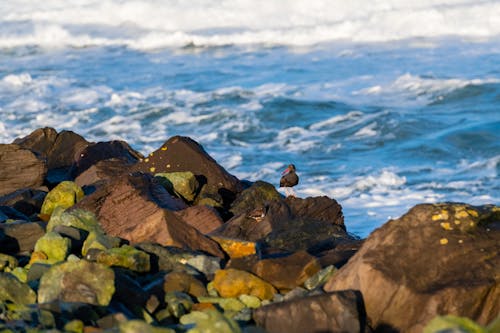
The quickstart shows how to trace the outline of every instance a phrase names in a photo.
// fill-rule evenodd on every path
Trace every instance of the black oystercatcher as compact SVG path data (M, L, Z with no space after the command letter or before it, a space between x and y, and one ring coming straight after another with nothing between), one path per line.
M284 187L286 196L295 196L295 192L293 191L292 187L298 184L299 180L299 176L295 173L296 169L294 164L290 164L282 173L282 176L280 180L280 187Z

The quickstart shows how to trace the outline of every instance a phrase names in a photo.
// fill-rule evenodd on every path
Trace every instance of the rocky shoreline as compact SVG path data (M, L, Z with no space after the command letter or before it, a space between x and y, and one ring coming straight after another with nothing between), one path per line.
M126 142L116 141L92 143L74 132L42 128L9 144L0 144L0 332L386 332L500 332L500 206L475 206L459 203L422 204L416 206L398 219L388 221L363 241L347 232L340 203L329 197L304 198L283 197L272 184L261 181L252 182L236 179L207 154L201 145L187 137L174 136L146 157L133 150Z

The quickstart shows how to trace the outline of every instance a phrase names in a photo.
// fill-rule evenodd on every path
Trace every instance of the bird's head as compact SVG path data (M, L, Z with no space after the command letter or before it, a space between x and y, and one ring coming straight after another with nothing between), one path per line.
M290 164L282 173L282 175L285 175L290 173L291 172L296 170L296 169L294 164Z

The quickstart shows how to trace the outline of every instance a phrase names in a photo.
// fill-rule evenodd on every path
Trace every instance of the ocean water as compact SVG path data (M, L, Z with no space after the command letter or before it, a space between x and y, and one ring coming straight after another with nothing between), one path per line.
M426 202L459 201L475 204L500 204L500 2L495 0L350 1L280 0L196 1L48 0L41 2L16 0L0 2L0 142L8 143L40 127L51 126L59 130L72 130L93 141L125 140L144 154L152 152L173 134L189 136L201 143L210 154L230 172L242 179L268 181L278 186L280 173L288 163L295 163L301 183L294 189L299 197L327 195L338 200L343 207L348 230L363 237L390 218L398 217L415 204Z

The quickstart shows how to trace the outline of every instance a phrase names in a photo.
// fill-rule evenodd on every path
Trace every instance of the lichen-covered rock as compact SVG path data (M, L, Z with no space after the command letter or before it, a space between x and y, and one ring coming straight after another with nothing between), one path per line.
M12 256L6 254L0 253L0 271L5 271L9 272L13 270L18 266L18 262L16 258Z
M236 312L243 310L246 306L243 302L236 298L232 297L219 297L209 296L206 296L202 297L198 297L198 302L203 303L217 304L221 308L225 311L229 311Z
M188 170L184 172L173 172L159 173L155 174L155 178L159 180L159 181L168 191L189 202L193 202L199 190L199 184L194 174Z
M166 292L164 300L167 305L167 309L170 314L177 318L179 318L190 311L193 305L193 301L191 297L185 293L180 292L176 291L171 292Z
M427 324L423 330L423 333L441 333L445 332L468 333L488 333L488 330L475 322L468 318L454 316L450 315L444 316L438 316L433 319Z
M274 295L277 291L271 284L248 272L235 269L226 269L217 271L213 281L213 285L221 297L237 297L243 294L253 295L263 300L267 300L272 299Z
M238 298L246 307L254 309L257 308L259 308L262 304L261 300L258 297L250 295L243 294L238 297Z
M371 321L373 328L391 326L397 330L407 332L421 332L425 324L437 315L444 313L467 317L483 325L493 320L500 312L500 253L499 249L500 229L500 208L495 206L473 206L462 204L445 203L417 205L400 218L388 222L371 234L356 254L327 283L323 288L328 291L352 289L362 291L367 314Z
M148 272L150 269L150 256L146 253L128 245L124 245L118 248L111 248L101 252L97 256L97 262L103 264L107 266L113 266L126 268L138 272Z
M41 278L38 293L38 303L46 303L58 300L69 302L80 302L94 305L107 306L109 303L115 291L113 270L106 266L98 263L89 262L85 260L81 260L76 262L65 262L51 267Z
M37 157L34 153L15 144L0 144L0 170L3 170L0 174L0 195L7 194L23 188L35 188L41 186L47 172L47 167L45 163Z
M18 280L15 276L8 273L0 272L0 302L6 302L6 301L18 304L32 304L36 302L36 293L26 284Z
M177 291L186 293L194 297L207 296L207 290L202 282L186 272L179 271L169 273L164 277L163 290L167 292Z
M215 273L215 272L221 268L222 262L221 258L204 254L198 251L192 251L176 247L162 246L152 243L147 242L134 245L138 248L148 253L153 259L158 270L163 271L183 270L186 265L190 266L203 273L207 278L211 278Z
M47 225L47 231L53 231L56 227L61 225L63 226L72 227L89 232L104 233L96 217L92 212L81 209L76 209L66 210L61 207L57 207L53 212Z
M42 237L36 243L34 248L35 252L41 252L45 254L48 259L56 261L64 261L69 254L71 247L71 242L69 238L63 237L59 234L55 232L48 232Z
M322 269L315 274L308 278L303 284L305 288L309 290L313 290L324 285L333 275L337 270L335 266L331 265Z
M225 253L231 258L239 258L258 254L258 244L255 242L236 239L218 236L211 236L211 239L215 240L220 246Z
M282 201L283 199L280 193L276 189L273 185L263 181L257 181L248 188L242 191L234 201L231 205L230 211L233 215L237 215L246 214L253 210L257 208L265 207L273 201Z
M65 209L71 207L79 201L84 197L84 193L82 189L75 183L71 181L63 181L50 191L45 198L41 210L41 214L50 216L56 207L61 207Z
M92 231L88 235L83 244L81 252L83 256L87 256L89 250L94 249L104 251L110 249L115 248L120 246L120 239L115 237L111 237L101 232Z
M119 324L119 332L122 333L175 333L175 330L168 328L162 327L158 327L150 325L144 321L135 319L137 320L130 320Z
M181 317L180 320L181 324L188 326L194 324L194 327L187 330L187 333L240 333L242 332L236 321L225 316L219 312L214 310L208 310L203 312L199 311L194 311L188 314Z

